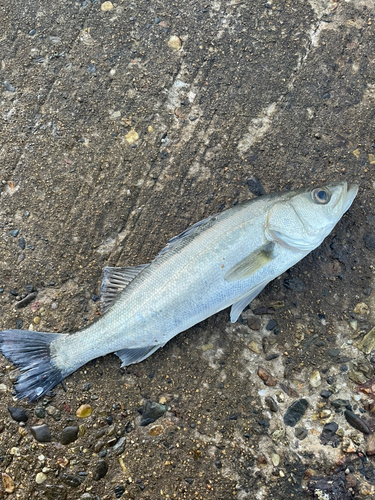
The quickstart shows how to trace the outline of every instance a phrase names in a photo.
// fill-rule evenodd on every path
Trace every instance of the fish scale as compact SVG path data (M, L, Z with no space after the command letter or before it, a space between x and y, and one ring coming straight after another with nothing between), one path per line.
M102 290L103 310L107 310L100 319L81 331L66 335L14 330L0 331L0 347L3 354L22 370L15 387L18 398L37 399L64 378L92 359L113 352L120 357L123 366L144 360L176 335L219 311L231 306L231 321L235 322L242 311L269 282L295 264L322 242L351 204L357 193L357 186L347 187L346 181L324 187L262 196L205 219L172 239L150 264L133 268L105 268Z

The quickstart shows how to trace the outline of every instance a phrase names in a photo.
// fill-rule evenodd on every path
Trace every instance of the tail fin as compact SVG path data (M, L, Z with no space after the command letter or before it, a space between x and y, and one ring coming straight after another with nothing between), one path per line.
M0 333L0 349L3 355L21 370L21 374L18 378L15 385L15 390L17 399L21 399L28 398L30 402L39 398L55 386L69 374L58 368L51 353L51 343L62 335L54 333L43 333L34 331L22 330L5 330Z

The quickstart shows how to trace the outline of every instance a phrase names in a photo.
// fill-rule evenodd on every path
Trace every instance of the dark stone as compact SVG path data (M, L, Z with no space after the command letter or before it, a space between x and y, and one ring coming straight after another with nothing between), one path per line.
M4 86L7 91L11 92L15 92L16 90L14 86L7 81L4 81Z
M16 230L10 230L8 233L9 235L13 237L17 237L19 233L19 230L15 229Z
M35 290L34 289L33 285L29 285L31 284L25 286L25 290L27 293L31 293Z
M93 294L91 296L91 300L94 302L98 302L100 299L101 298L97 295Z
M22 329L23 323L22 319L18 318L20 319L17 319L16 324L16 329Z
M363 240L366 248L372 251L375 250L375 236L367 233L363 236Z
M139 426L146 426L155 421L163 415L167 410L167 406L154 402L146 401L142 408L142 419Z
M333 393L331 391L327 390L322 390L320 394L321 397L328 399Z
M79 477L69 474L62 473L61 477L64 483L73 488L75 488L81 485L81 480Z
M21 238L19 238L18 244L21 249L24 250L26 246L25 240L22 236Z
M248 327L256 331L260 330L261 326L261 322L260 318L251 316L247 321Z
M39 418L44 418L45 416L45 409L42 407L37 407L34 412L36 417Z
M348 423L354 428L365 434L370 434L371 432L366 422L352 412L345 409L344 414L344 415Z
M64 445L67 445L75 441L78 437L78 433L79 429L78 426L67 426L62 430L60 442Z
M124 437L120 437L116 444L112 447L112 450L115 454L120 455L124 452L125 447L126 443L126 437L122 436Z
M270 354L265 357L265 360L268 361L275 359L279 357L279 354L273 353L274 354Z
M340 350L338 349L332 349L328 350L328 355L332 357L338 357L340 353Z
M253 309L253 313L257 315L261 315L269 313L268 312L269 308L265 306L260 306L260 307Z
M104 460L99 460L95 468L94 475L93 473L93 478L96 482L97 481L101 479L107 474L108 470L108 465L106 461Z
M87 66L87 70L89 74L96 74L97 72L97 70L95 64L94 64L90 62Z
M215 460L215 461L214 463L217 468L220 469L222 468L222 462L219 460Z
M42 443L51 441L51 433L49 427L45 424L43 424L43 425L31 427L30 429L31 433L33 436L37 441Z
M117 499L121 497L125 491L125 488L123 487L124 486L118 485L114 488L115 496Z
M340 442L340 437L335 433L338 429L338 424L334 422L331 422L324 425L322 432L320 436L320 440L323 445L329 445L333 447L333 448L337 448Z
M306 287L305 283L297 277L292 277L294 278L284 279L283 284L287 289L293 290L298 292L302 292Z
M189 484L193 484L194 480L193 478L186 478L183 480Z
M266 193L263 187L257 177L252 177L247 180L247 184L250 191L250 192L256 196L261 196L266 194Z
M265 402L269 408L272 412L277 412L278 410L278 406L276 402L271 396L267 396L265 399Z
M269 331L273 330L273 327L274 329L277 325L277 322L273 319L271 319L266 326L266 329Z
M27 413L23 409L15 407L9 406L8 409L9 412L13 420L14 420L17 422L27 422L28 418L28 417Z
M305 399L301 399L296 401L289 406L284 417L284 423L289 426L294 427L301 418L302 418L306 411L308 406L308 401Z
M157 24L159 24L161 22L160 18L156 17L154 19L154 23Z
M238 415L237 414L233 414L229 416L229 419L232 420L236 420L238 419Z
M331 405L336 409L341 409L345 407L349 404L349 401L347 400L340 399L336 399L331 401Z
M308 433L308 430L303 428L298 427L296 428L295 429L295 435L299 440L303 440L307 437Z

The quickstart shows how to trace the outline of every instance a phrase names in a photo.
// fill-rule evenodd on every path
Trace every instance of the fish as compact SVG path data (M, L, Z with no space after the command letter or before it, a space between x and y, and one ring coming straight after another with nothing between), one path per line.
M0 350L5 357L21 370L15 385L15 398L20 399L37 400L64 379L91 360L114 352L119 357L123 367L143 361L181 332L231 306L230 321L235 323L242 312L269 282L283 273L320 245L351 205L358 192L358 185L348 186L347 181L324 186L270 194L251 199L219 213L207 217L171 239L150 264L131 267L108 267L104 269L101 296L102 314L99 319L78 332L65 334L20 330L5 330L0 332Z

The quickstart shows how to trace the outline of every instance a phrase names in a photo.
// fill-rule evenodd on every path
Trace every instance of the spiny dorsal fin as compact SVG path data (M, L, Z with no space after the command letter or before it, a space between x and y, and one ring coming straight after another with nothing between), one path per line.
M103 271L103 278L101 288L101 299L100 304L102 313L105 313L110 307L119 294L144 268L148 266L148 264L131 267L105 267Z
M249 279L253 274L264 266L271 261L274 257L273 252L274 246L274 242L269 242L264 245L253 252L247 256L234 266L225 274L224 279L228 282L232 282L240 280Z

